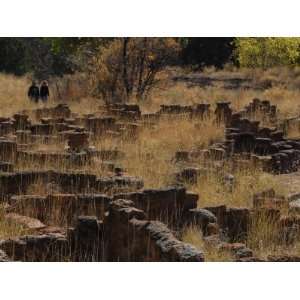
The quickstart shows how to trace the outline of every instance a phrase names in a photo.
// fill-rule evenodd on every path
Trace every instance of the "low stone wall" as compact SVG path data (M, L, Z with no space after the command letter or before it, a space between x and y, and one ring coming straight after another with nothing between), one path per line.
M111 205L109 215L105 224L108 228L108 234L107 232L109 260L116 261L200 261L204 261L203 253L192 246L184 243L175 238L169 228L164 224L158 221L147 221L143 211L133 207L133 202L126 200L115 200Z
M12 239L4 240L0 240L0 249L5 252L9 260L18 261L38 261L42 262L49 261L65 261L70 255L70 250L69 243L65 235L58 233L49 233L51 234L30 235Z
M0 196L3 197L11 195L21 194L25 194L28 187L32 184L37 182L50 183L55 183L60 185L67 192L77 191L78 192L82 191L83 192L87 191L90 188L95 186L96 182L96 176L91 174L79 173L66 173L51 171L25 171L21 172L0 174Z
M16 213L40 220L40 221L49 225L53 225L68 226L73 225L78 216L83 215L94 215L100 219L104 219L105 214L108 210L109 204L112 200L112 198L102 194L50 194L46 196L28 195L13 196L9 200L9 207L5 210L8 212L12 212Z
M41 182L46 185L48 183L54 183L59 185L64 193L86 193L90 191L97 192L105 191L115 187L143 188L143 181L135 177L115 176L104 178L97 178L96 175L83 173L67 173L52 171L24 171L22 172L0 174L0 197L5 198L11 195L25 194L29 186L37 182Z
M67 234L55 233L42 234L31 236L26 236L16 239L0 240L0 248L7 255L9 260L32 261L144 261L182 261L199 262L204 261L204 257L203 253L192 246L178 240L166 225L158 221L152 221L146 220L146 216L143 211L134 207L132 201L119 199L111 202L108 210L109 214L105 215L102 222L95 217L83 216L78 217L77 222L74 228L69 228Z
M161 189L149 189L138 192L119 194L114 195L114 199L126 199L131 200L136 208L143 210L146 214L147 218L153 220L159 220L171 226L181 226L183 217L189 210L197 207L198 195L187 191L184 187L169 187Z

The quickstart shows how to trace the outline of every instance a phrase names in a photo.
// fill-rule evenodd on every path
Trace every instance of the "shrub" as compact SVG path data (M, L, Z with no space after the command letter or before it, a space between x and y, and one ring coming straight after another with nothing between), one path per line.
M92 84L96 93L101 95L106 99L111 99L117 101L123 100L128 101L132 96L140 100L146 98L149 92L155 85L158 81L157 74L167 66L173 64L176 60L179 54L180 48L179 44L174 38L121 38L113 40L108 46L101 48L99 55L94 56L92 59L93 70L90 72Z
M238 63L241 67L249 67L251 68L260 67L265 69L270 67L288 65L293 65L299 62L300 55L299 51L300 43L300 38L285 38L265 37L263 38L235 38L235 44L236 48L235 53L236 59Z

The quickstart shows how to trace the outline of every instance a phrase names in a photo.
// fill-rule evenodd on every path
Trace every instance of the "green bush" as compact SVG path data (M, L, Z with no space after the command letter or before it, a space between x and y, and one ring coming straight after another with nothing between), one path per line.
M291 65L296 65L300 60L300 38L287 38L265 37L260 38L235 38L235 57L238 64L242 67L248 67L253 68L257 67L266 68L278 66Z

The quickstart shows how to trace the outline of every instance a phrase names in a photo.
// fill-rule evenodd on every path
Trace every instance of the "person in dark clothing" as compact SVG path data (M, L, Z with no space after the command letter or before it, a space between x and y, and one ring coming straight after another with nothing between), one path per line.
M40 96L39 93L39 89L35 82L33 81L31 86L29 88L28 92L28 96L30 99L31 100L36 102L37 103L38 103L39 97Z
M49 94L49 89L47 81L43 81L40 87L40 97L44 103L45 102L48 100Z

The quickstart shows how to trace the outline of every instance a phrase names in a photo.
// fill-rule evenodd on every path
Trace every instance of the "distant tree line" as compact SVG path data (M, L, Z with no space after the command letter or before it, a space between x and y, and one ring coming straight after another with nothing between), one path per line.
M112 38L0 38L0 72L12 73L16 75L22 75L29 72L33 73L37 77L46 77L56 75L70 74L81 67L81 61L84 56L90 57L99 52L100 48L115 40ZM176 65L191 65L197 68L213 65L220 68L231 59L234 47L233 38L179 38L178 41L181 47L180 53L177 57Z
M243 38L223 37L217 38L211 37L187 37L185 38L172 38L180 46L180 50L176 45L176 61L172 60L172 65L190 66L199 70L207 66L214 66L221 69L226 63L231 63L239 67L259 67L266 68L281 65L291 65L300 64L300 38ZM2 38L0 40L0 72L11 73L17 75L22 75L26 73L32 73L34 77L40 77L61 76L65 74L69 74L82 69L87 65L88 60L94 58L102 51L107 51L107 46L115 41L117 38L78 38L74 37L68 38ZM146 40L150 45L151 38L144 39L144 43ZM170 41L171 38L164 38ZM119 41L123 39L118 38ZM125 40L129 38L122 38Z
M285 65L292 66L300 64L300 38L235 38L231 37L211 38L196 38L192 37L180 38L87 38L43 38L37 37L33 38L0 38L0 72L4 72L19 75L30 73L33 79L42 80L53 77L57 77L78 72L85 76L87 84L87 89L91 95L100 96L109 101L127 101L132 98L139 100L145 99L152 88L158 84L160 78L159 73L169 66L187 66L199 71L208 66L220 68L229 63L237 67L258 68L266 68Z
M228 37L222 38L224 37L216 38L209 37L205 38L189 38L183 39L182 56L182 64L186 65L190 65L198 68L202 68L208 66L214 66L217 68L222 68L225 63L232 62L233 57L233 53L235 46L234 42L234 38Z

